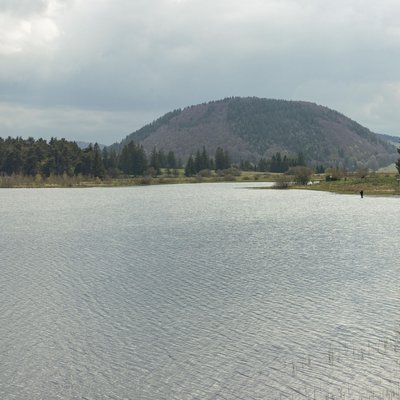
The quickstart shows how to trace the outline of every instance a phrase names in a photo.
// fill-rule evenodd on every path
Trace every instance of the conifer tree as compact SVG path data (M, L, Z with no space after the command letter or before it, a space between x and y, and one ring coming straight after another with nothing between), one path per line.
M156 176L160 174L160 166L161 168L160 161L160 153L158 152L157 151L156 147L154 147L150 155L149 167L150 167L154 168Z
M169 151L167 157L167 167L171 169L175 169L177 168L177 164L174 152L173 151Z
M103 165L106 171L109 169L109 152L107 148L108 147L104 147L102 151L102 157Z
M147 158L143 148L143 146L137 146L132 140L122 149L119 161L119 168L126 174L131 175L140 176L144 174L147 168Z
M104 178L105 174L105 170L102 157L101 151L99 146L96 142L93 149L93 168L92 172L94 177Z
M219 147L216 149L215 160L215 170L223 170L229 168L231 163L230 160L229 154L228 152L223 150L223 149Z
M185 176L189 177L195 175L196 173L195 163L192 155L190 155L190 156L185 167Z
M202 162L201 155L199 150L197 150L196 153L194 160L194 168L196 173L198 173L202 168Z
M165 154L163 150L162 149L158 151L158 158L159 168L166 168L167 166L167 159Z
M141 146L137 146L135 150L133 166L133 174L139 176L144 175L147 169L148 165L147 158L146 154L142 145Z

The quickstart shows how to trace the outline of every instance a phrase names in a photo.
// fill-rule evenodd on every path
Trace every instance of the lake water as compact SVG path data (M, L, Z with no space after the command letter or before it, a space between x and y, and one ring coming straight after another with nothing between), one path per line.
M400 399L400 199L341 195L305 191L249 190L254 184L227 183L120 188L0 190L0 399L7 399L222 399Z

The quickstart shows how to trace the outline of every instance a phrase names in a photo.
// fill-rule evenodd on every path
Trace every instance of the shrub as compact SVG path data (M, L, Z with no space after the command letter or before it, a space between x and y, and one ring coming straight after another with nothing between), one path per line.
M340 178L336 176L332 175L327 175L325 178L326 181L328 182L332 181L336 181L340 180Z
M290 185L290 178L286 176L279 176L276 182L274 183L273 188L280 189L287 189Z
M201 177L211 177L211 173L212 174L210 169L204 169L200 171L199 170L198 175Z
M346 174L347 173L343 170L338 168L329 168L325 170L326 176L326 181L335 181L339 180L345 176Z
M293 175L294 175L294 179L296 183L303 185L306 185L310 180L312 173L311 169L307 167L301 166L295 166L297 167L292 167L289 172Z
M234 167L230 167L230 168L222 170L217 170L217 172L218 176L222 176L226 177L228 175L235 176L239 176L241 175L241 171L238 168Z
M140 185L150 185L152 182L152 177L150 176L146 176L142 177L136 182Z
M274 183L273 188L278 189L288 189L289 185L289 182L283 181L278 181Z

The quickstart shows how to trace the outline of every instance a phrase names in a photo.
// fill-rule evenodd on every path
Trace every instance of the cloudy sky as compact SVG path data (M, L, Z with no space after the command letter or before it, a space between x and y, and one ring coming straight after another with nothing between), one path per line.
M336 109L374 131L400 136L400 0L83 0L0 0L0 136L64 137L70 139L110 144L173 109L231 96L252 96L310 101Z

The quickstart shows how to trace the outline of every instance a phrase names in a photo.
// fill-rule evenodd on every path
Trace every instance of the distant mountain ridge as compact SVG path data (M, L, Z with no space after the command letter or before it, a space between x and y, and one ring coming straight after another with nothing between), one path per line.
M95 144L91 142L79 141L75 141L75 142L78 146L82 150L94 145ZM108 146L102 144L98 144L100 149L102 150L104 148Z
M338 166L354 170L363 167L375 169L393 163L397 154L395 146L382 137L336 111L310 102L267 99L252 97L243 98L233 97L172 111L153 122L130 134L121 143L113 145L120 148L132 140L142 145L148 153L155 147L167 151L171 150L184 160L204 145L209 154L213 155L218 147L222 147L229 152L233 161L248 160L255 163L262 157L269 158L277 152L291 156L302 153L310 165Z
M396 136L389 135L380 133L377 133L378 137L379 137L385 141L386 141L392 144L397 147L399 147L400 145L400 137Z

